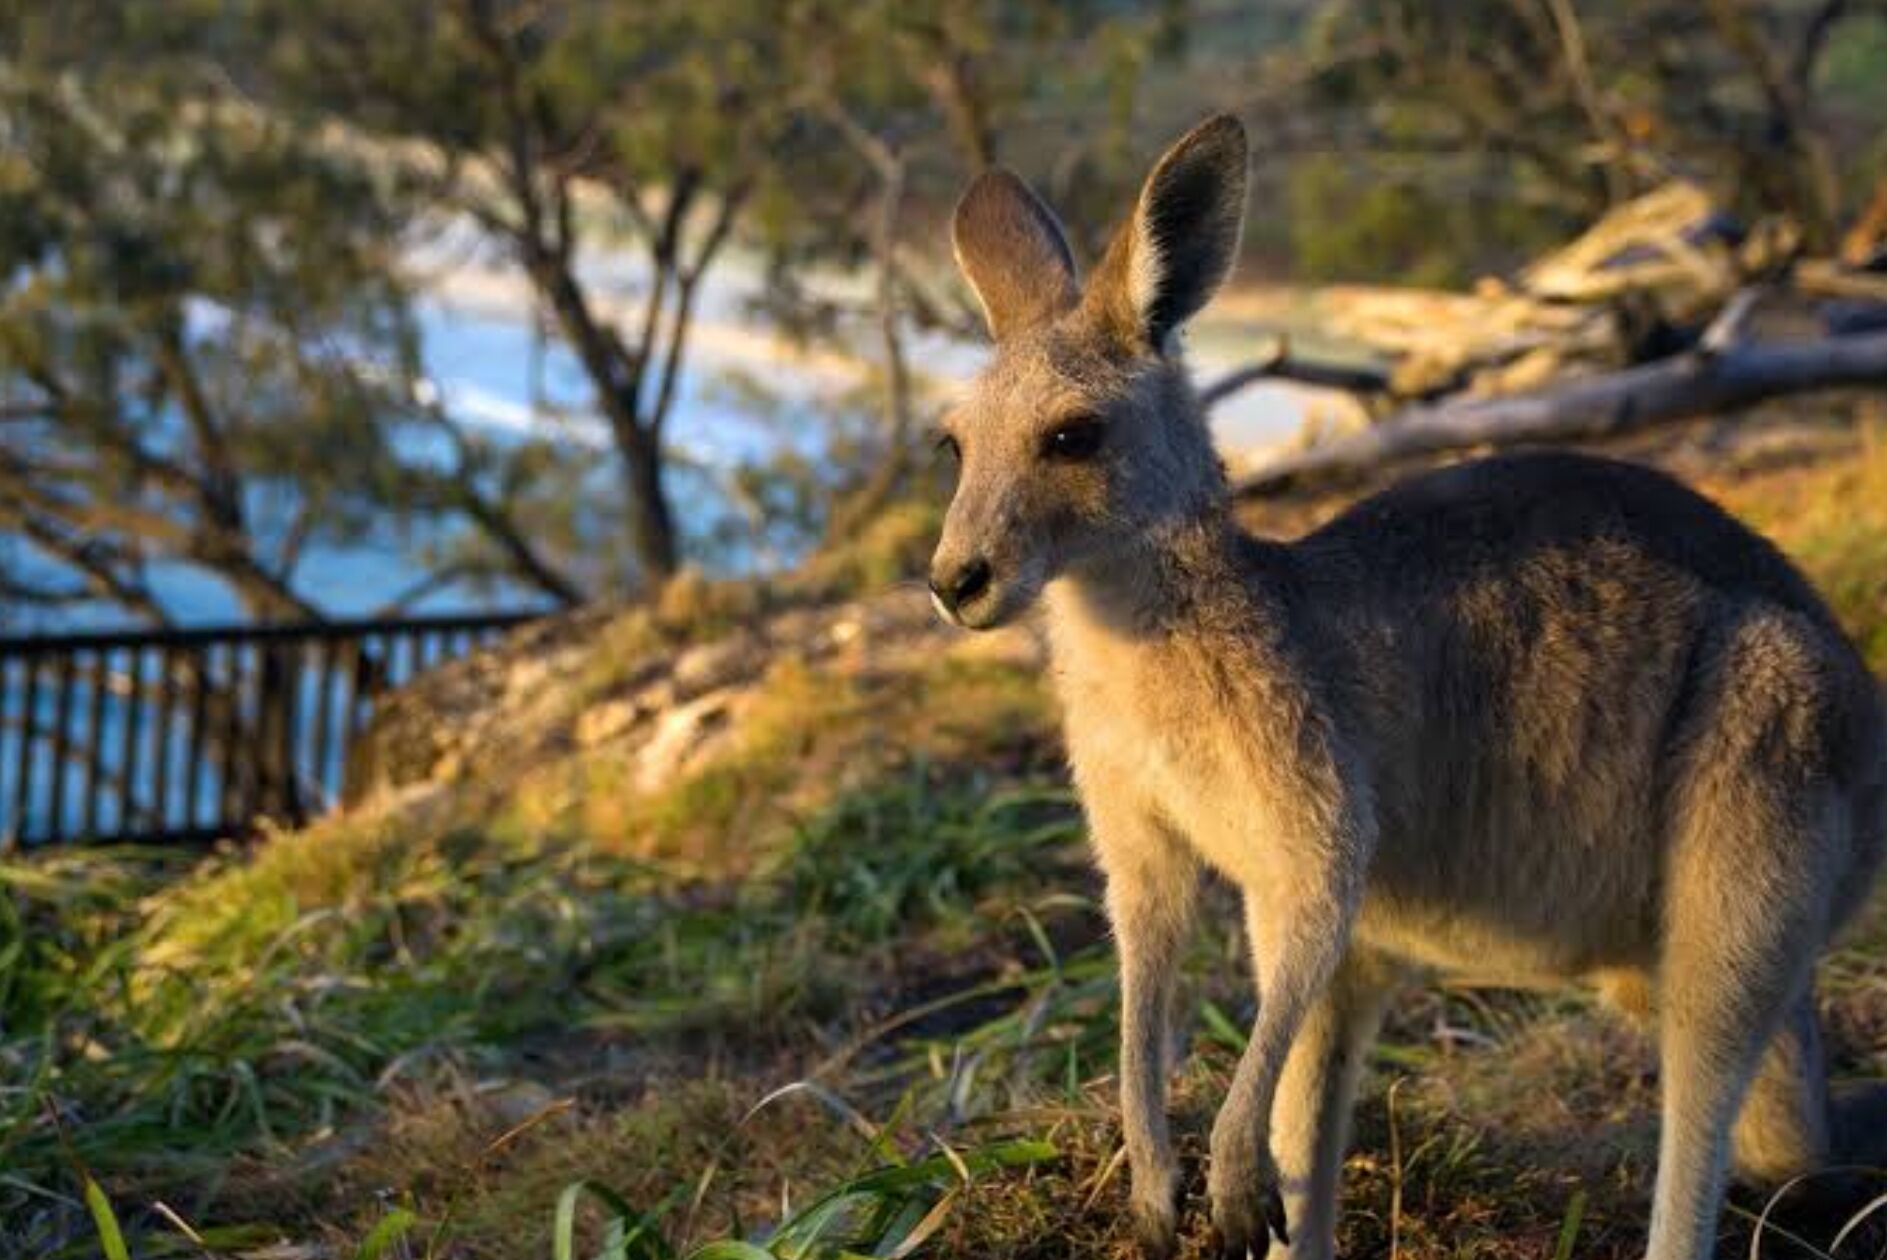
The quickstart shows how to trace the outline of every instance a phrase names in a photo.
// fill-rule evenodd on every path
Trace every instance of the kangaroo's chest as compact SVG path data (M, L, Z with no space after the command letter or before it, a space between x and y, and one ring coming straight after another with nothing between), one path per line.
M1264 710L1249 708L1236 683L1197 661L1153 656L1149 659L1074 660L1061 670L1059 680L1071 756L1084 797L1103 793L1126 798L1155 814L1185 838L1203 860L1239 883L1262 876L1271 853L1266 841L1294 825L1293 813L1304 803L1309 776L1293 755L1279 751L1293 742L1266 728Z

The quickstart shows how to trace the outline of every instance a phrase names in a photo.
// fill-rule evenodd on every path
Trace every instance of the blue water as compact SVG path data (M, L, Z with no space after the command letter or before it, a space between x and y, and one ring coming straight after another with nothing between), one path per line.
M548 433L579 448L595 448L598 498L614 495L614 458L601 425L591 412L588 382L575 360L557 341L540 339L523 318L433 301L419 308L425 369L451 412L497 440ZM683 455L669 474L669 490L684 534L723 567L744 568L757 561L758 551L740 545L738 517L720 487L735 467L790 446L807 450L817 426L803 423L804 399L752 403L721 384L711 371L684 371L669 431ZM420 553L449 544L456 524L386 522L348 544L316 543L307 548L291 581L295 591L331 617L372 615L414 587L429 572ZM189 626L243 620L245 610L233 592L216 575L184 563L164 562L152 567L152 588L174 622ZM51 609L0 604L0 634L115 628L138 623L122 610L103 602ZM413 612L457 612L542 605L543 598L515 583L448 585L410 606ZM50 567L25 542L0 536L0 568ZM253 502L253 514L262 524L285 515L263 495Z

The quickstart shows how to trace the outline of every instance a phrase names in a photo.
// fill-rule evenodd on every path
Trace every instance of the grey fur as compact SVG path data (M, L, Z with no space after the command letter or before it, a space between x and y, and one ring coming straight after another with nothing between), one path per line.
M1238 530L1202 412L1160 319L1190 314L1210 293L1163 290L1173 277L1219 279L1229 264L1245 187L1243 130L1219 118L1180 142L1187 205L1160 206L1166 158L1079 300L1064 244L1027 237L1053 216L977 206L998 233L958 221L957 247L970 277L1004 277L980 292L1000 337L995 360L948 419L964 464L932 570L944 592L975 562L989 565L989 585L950 614L976 629L1014 620L1044 596L1069 745L1118 941L1123 985L1122 1108L1139 1235L1149 1254L1169 1254L1177 1240L1177 1175L1164 1109L1168 1006L1201 870L1212 867L1243 892L1260 1003L1251 1038L1211 1137L1210 1210L1225 1255L1265 1254L1283 1202L1295 1257L1330 1255L1349 1099L1388 986L1412 965L1521 986L1583 981L1655 1017L1663 1066L1663 1125L1649 1252L1654 1260L1699 1260L1711 1252L1728 1163L1773 1180L1831 1159L1845 1126L1828 1115L1809 979L1815 957L1863 898L1881 856L1887 799L1887 723L1879 690L1815 593L1776 550L1699 496L1652 470L1575 455L1506 456L1425 475L1360 504L1325 528L1288 545L1253 539ZM1052 433L1095 421L1104 427L1092 457L1059 459Z

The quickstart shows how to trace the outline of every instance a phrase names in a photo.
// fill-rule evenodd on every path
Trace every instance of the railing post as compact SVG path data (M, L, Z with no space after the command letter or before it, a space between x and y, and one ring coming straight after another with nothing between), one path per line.
M187 741L188 789L185 796L183 826L188 831L204 825L203 797L209 796L213 807L217 799L206 759L210 713L210 643L195 649L191 659L192 692L190 708L187 715L188 729ZM219 821L212 807L212 822Z
M61 658L57 675L54 716L51 734L51 761L52 775L48 813L48 840L55 842L65 839L64 813L68 759L72 744L70 732L75 671L75 655L68 653Z
M170 772L171 768L170 739L176 690L177 650L167 645L160 651L158 686L153 725L153 787L150 810L157 832L164 832L170 827Z
M119 767L120 775L116 829L120 835L134 831L138 797L139 752L142 741L143 688L143 648L135 643L129 646L126 667L127 688Z
M13 682L15 657L0 653L0 758L6 758L18 777L7 797L6 825L0 832L0 850L21 843L25 834L24 801L28 798L22 788L25 772L23 762L15 746L7 741L8 727L5 721L8 702L15 693ZM23 709L18 716L16 727L22 745L30 739L30 717ZM19 660L19 690L23 697L27 677L31 671L30 658L22 656Z
M38 730L40 659L29 653L22 658L23 676L17 770L15 785L15 812L17 835L22 842L29 838L33 797L32 788Z
M257 722L255 737L259 787L257 805L261 813L278 821L292 823L298 820L299 807L294 779L294 742L297 706L295 691L300 679L294 643L273 640L259 646L256 704Z
M102 793L100 783L104 760L106 699L109 683L110 649L101 646L93 655L89 686L81 834L84 839L95 839L98 833L99 799Z
M243 816L247 813L250 775L241 752L242 743L241 726L245 674L243 644L231 641L224 652L226 680L222 688L222 707L219 715L222 772L220 822Z

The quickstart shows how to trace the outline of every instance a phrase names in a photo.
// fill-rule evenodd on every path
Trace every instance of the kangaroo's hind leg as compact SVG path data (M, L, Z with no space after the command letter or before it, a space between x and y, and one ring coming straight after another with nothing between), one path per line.
M1766 1051L1733 1130L1732 1159L1738 1177L1767 1193L1796 1183L1775 1207L1776 1218L1809 1237L1839 1228L1882 1190L1882 1168L1887 1166L1887 1082L1868 1081L1837 1089L1828 1082L1819 1024L1812 998L1806 994L1796 1005Z
M1753 1163L1780 1169L1816 1159L1826 1146L1826 1130L1815 1121L1821 1097L1807 1075L1820 1059L1809 1025L1811 969L1827 928L1833 856L1846 850L1840 812L1825 785L1779 774L1775 765L1739 758L1711 763L1684 809L1668 866L1659 980L1659 1036L1662 1100L1659 1162L1649 1244L1650 1260L1702 1260L1712 1254L1734 1132L1739 1152Z
M1353 946L1323 995L1306 1017L1288 1056L1273 1108L1272 1143L1279 1164L1292 1240L1285 1253L1293 1260L1326 1260L1334 1255L1339 1183L1356 1087L1394 979L1393 967L1360 946Z
M1666 945L1659 1030L1662 1104L1658 1169L1648 1249L1649 1260L1704 1260L1713 1253L1734 1128L1769 1044L1806 987L1813 932L1802 928L1791 930L1775 916L1740 913L1721 903L1713 907L1690 906L1680 916L1688 922L1673 926ZM1704 900L1694 887L1683 894L1686 901ZM1758 1105L1765 1113L1773 1100L1765 1097Z
M1774 1187L1827 1166L1832 1157L1828 1094L1820 1032L1811 991L1802 993L1766 1049L1732 1131L1732 1161L1738 1176L1757 1185Z

